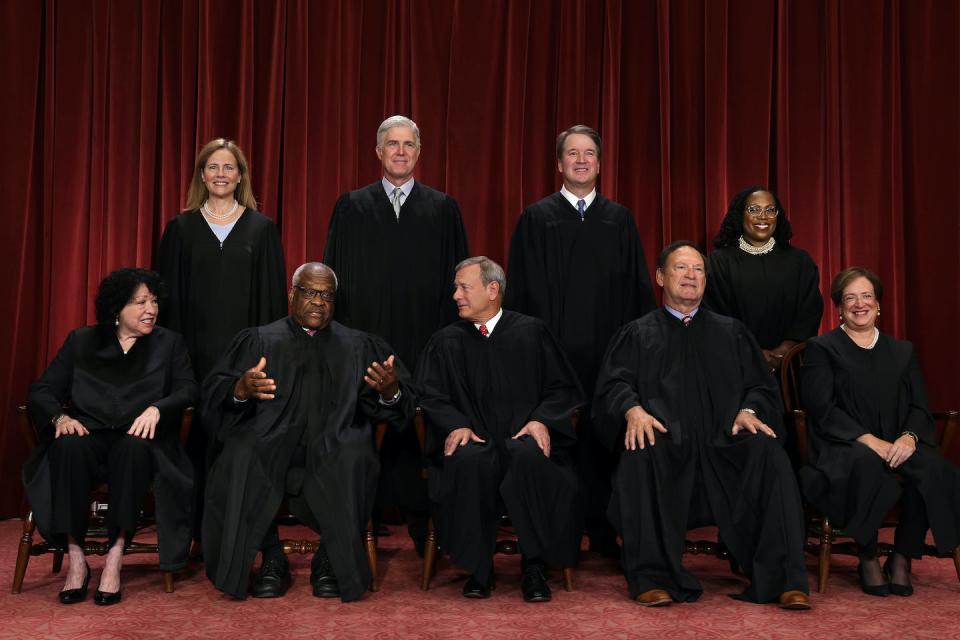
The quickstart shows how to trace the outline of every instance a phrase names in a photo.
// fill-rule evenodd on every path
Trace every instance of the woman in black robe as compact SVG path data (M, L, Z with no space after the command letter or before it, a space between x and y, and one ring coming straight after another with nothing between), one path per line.
M932 530L938 551L945 554L960 545L960 473L943 458L936 445L934 421L927 407L926 390L911 343L884 335L875 327L884 288L877 276L867 269L852 266L834 277L830 296L840 312L841 327L809 341L801 373L801 397L813 421L809 437L809 466L800 472L805 497L856 540L860 548L858 570L863 592L877 596L913 594L910 579L911 559L921 557L927 529ZM877 529L896 504L900 510L893 551L882 569L877 556Z
M736 318L745 324L757 340L770 367L778 369L785 353L794 345L816 335L821 321L823 304L819 288L819 269L806 252L790 244L792 230L783 207L775 195L763 187L751 186L737 194L733 199L714 242L715 250L707 257L708 279L703 305L718 313Z
M162 237L155 266L164 279L169 294L158 322L184 335L198 383L205 378L235 335L245 328L266 324L285 316L287 311L285 266L282 246L277 228L271 220L256 210L248 163L241 149L232 141L220 138L207 142L198 155L188 192L185 211L169 222ZM201 413L195 421L187 448L196 469L195 537L199 538L203 488L208 459L206 434Z
M85 600L90 572L82 550L88 524L91 489L106 480L110 495L105 527L111 544L95 597L96 604L111 605L121 600L120 576L124 547L135 529L144 498L152 482L155 492L161 568L168 571L184 567L190 538L191 465L179 444L179 427L183 410L197 400L197 388L184 342L179 334L154 326L162 283L158 274L140 269L121 269L108 275L100 284L95 303L98 325L74 329L38 382L31 386L28 407L33 423L38 427L40 444L24 465L23 479L40 533L49 541L67 546L70 560L66 583L59 596L62 603L71 604Z

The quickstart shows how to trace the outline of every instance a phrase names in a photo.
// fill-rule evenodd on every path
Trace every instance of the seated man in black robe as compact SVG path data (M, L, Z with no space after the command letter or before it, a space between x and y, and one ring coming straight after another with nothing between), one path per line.
M571 457L576 438L570 416L584 401L575 373L543 321L500 308L506 281L502 267L483 256L467 259L457 266L454 297L462 320L440 330L430 339L418 364L417 377L421 405L429 422L427 450L430 465L429 488L441 548L448 553L453 562L471 573L462 594L471 598L488 598L493 581L493 559L500 516L505 509L517 531L522 557L521 591L526 602L550 601L551 595L545 576L545 564L567 567L576 564L582 527L578 496L578 481Z
M400 390L406 371L383 340L332 321L337 287L336 274L323 263L308 263L295 270L289 295L290 316L270 324L240 331L202 387L204 416L222 450L211 467L206 490L203 540L207 575L219 589L237 598L246 597L248 577L258 550L262 550L263 561L250 593L256 597L281 597L290 586L289 565L281 549L274 519L285 493L291 513L322 534L323 546L316 552L310 570L314 596L359 600L372 578L360 536L372 510L379 468L371 425L384 419L395 425L403 425L413 410L411 394Z
M702 255L690 242L670 244L659 256L656 278L663 291L664 307L627 324L611 339L598 382L593 412L600 435L611 450L622 450L614 478L609 517L623 539L622 563L631 597L646 606L663 606L675 601L695 601L703 591L698 581L681 566L687 528L715 524L730 552L752 583L738 598L756 602L775 602L787 609L810 609L804 559L804 530L800 495L791 465L782 446L782 406L776 383L754 338L741 322L700 308L707 276Z

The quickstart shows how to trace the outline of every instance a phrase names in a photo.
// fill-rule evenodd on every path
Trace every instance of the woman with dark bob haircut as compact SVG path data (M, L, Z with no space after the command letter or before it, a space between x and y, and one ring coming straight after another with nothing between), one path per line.
M156 272L129 268L113 271L100 283L95 302L97 325L74 329L38 381L30 387L28 409L41 441L25 464L23 478L39 531L50 542L67 547L70 558L66 582L58 598L66 605L85 600L90 576L83 549L88 522L90 492L105 480L110 492L106 523L110 547L93 601L99 605L115 604L121 600L120 573L124 550L135 528L143 500L151 484L155 488L160 568L171 571L184 567L190 539L192 468L179 443L179 426L183 410L197 400L197 388L184 342L180 334L155 326L162 281Z
M703 304L708 309L741 320L758 341L765 357L772 369L778 369L784 355L792 346L817 334L823 311L823 303L819 288L819 273L816 265L806 252L791 245L792 229L783 206L774 193L762 186L750 186L734 196L714 242L715 249L710 253L707 262L707 285Z
M873 596L912 595L911 559L921 557L927 530L932 530L939 552L952 552L960 543L960 472L945 460L936 445L934 422L927 405L926 389L912 345L880 332L876 326L884 289L878 277L868 269L851 267L834 277L830 295L839 313L841 324L837 329L809 341L801 371L801 398L812 420L808 443L810 465L801 470L801 482L806 498L857 541L859 548L859 574L862 591ZM900 515L894 538L893 552L881 569L877 554L877 530L894 506L899 505Z

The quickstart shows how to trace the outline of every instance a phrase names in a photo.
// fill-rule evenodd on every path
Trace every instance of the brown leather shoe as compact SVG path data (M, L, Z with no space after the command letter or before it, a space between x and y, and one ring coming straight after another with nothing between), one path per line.
M781 594L779 598L779 607L791 610L809 610L812 606L808 596L804 592L797 590L790 590Z
M636 597L636 601L641 605L647 607L659 607L671 605L672 600L669 594L664 589L651 589L640 594Z

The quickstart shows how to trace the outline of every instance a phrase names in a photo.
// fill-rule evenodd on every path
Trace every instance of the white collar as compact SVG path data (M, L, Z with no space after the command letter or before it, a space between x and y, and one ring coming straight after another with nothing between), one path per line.
M595 188L588 194L582 198L572 193L564 185L561 187L560 194L577 210L577 202L581 199L585 200L585 209L588 209L597 196L597 192Z
M501 307L495 316L483 323L473 323L475 327L478 331L481 324L485 325L488 333L487 338L493 333L495 327L499 321L502 316L503 312L503 308Z
M414 185L415 180L411 177L409 180L399 187L402 191L404 200L409 196ZM384 177L382 180L382 185L389 200L392 196L393 192L396 186L390 182Z

